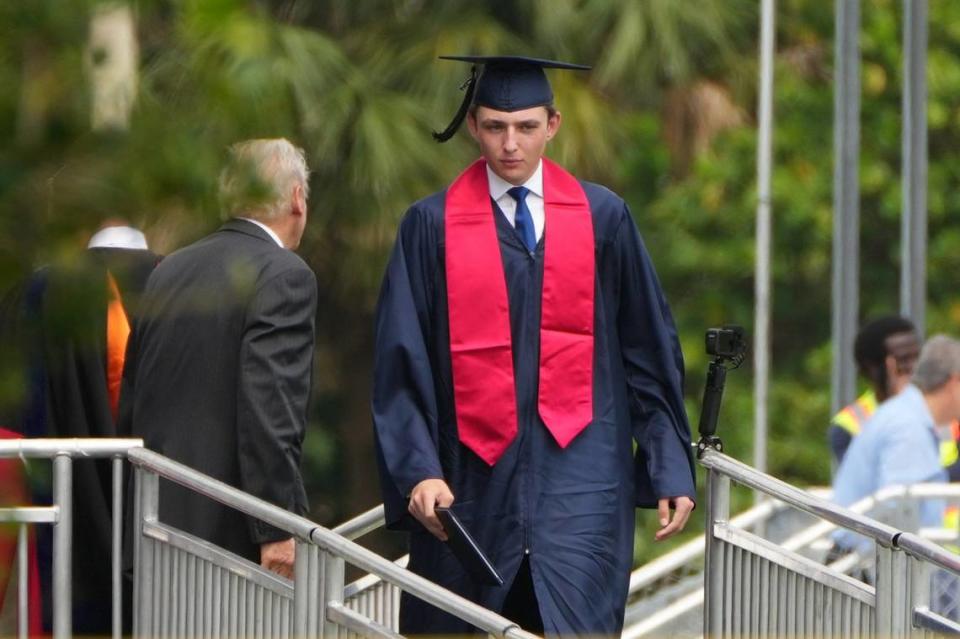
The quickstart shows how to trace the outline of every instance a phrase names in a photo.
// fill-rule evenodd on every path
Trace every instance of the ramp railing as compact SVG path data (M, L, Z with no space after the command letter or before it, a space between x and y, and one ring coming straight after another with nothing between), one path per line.
M399 637L396 622L396 598L405 591L493 636L511 639L531 639L535 637L507 619L422 578L360 546L344 536L143 448L140 440L89 439L0 440L0 458L53 459L53 504L0 508L0 522L18 524L17 579L18 637L27 638L27 526L53 525L52 572L53 636L59 639L72 636L71 554L86 550L73 547L72 463L78 458L113 458L113 541L110 562L113 578L113 637L121 637L122 565L121 533L124 520L124 458L133 466L134 487L132 524L133 604L134 637L190 637L307 638ZM251 562L163 522L160 518L160 479L170 481L290 533L296 540L294 580L285 579ZM383 585L380 590L394 598L388 604L361 606L363 592L376 603L376 590L343 582L347 565L358 568Z
M401 589L371 573L345 586L344 595L344 603L350 609L382 625L393 628L399 628L399 612ZM369 533L384 528L384 509L381 504L332 529L333 532L351 540L355 540ZM406 567L410 556L404 555L394 562L397 566Z
M704 601L703 577L704 535L698 537L634 570L631 577L623 638L630 639L645 636L662 636L669 628L675 631L681 619L698 612ZM898 529L911 529L919 501L940 500L952 506L960 505L960 483L935 483L887 487L849 507L851 512L882 520ZM838 527L829 521L807 518L783 530L775 543L782 549L797 552L809 558L822 559L830 545L829 535ZM769 532L770 522L790 509L789 504L770 498L729 519L729 526L746 530L765 529ZM960 611L960 588L944 583L937 606L945 616L955 619ZM851 553L828 565L831 569L849 575L861 572L873 560ZM926 528L920 530L920 537L936 542L956 544L960 530L945 528ZM659 605L647 600L661 590L670 588L671 594L668 603ZM815 498L830 499L831 491L826 488L815 487L804 489ZM690 628L690 623L682 623L682 628Z
M112 581L112 636L117 639L121 636L122 611L121 548L123 513L123 460L130 450L142 447L142 440L136 439L16 439L0 440L0 459L52 459L53 482L52 503L48 506L25 505L0 508L0 522L18 524L16 563L17 585L17 636L24 639L28 636L28 621L29 617L27 551L29 526L52 525L52 623L53 637L70 637L72 625L72 570L74 501L73 496L73 469L75 460L111 459L112 511L116 515L113 520L110 564Z
M661 636L676 629L676 622L685 615L697 614L704 601L703 575L705 536L700 535L675 549L634 570L631 574L626 618L623 633L625 639L644 636ZM888 487L850 507L849 511L874 517L881 512L885 523L899 529L908 528L916 512L916 503L925 499L943 499L955 504L960 502L960 484L919 484L907 487L897 486ZM347 606L386 625L395 627L400 590L373 575L366 575L345 587L345 601ZM822 557L829 542L829 534L838 527L830 521L810 519L776 543L779 549L799 553L809 559ZM770 521L790 509L792 505L771 497L730 519L728 526L746 531L769 529ZM379 505L331 530L353 540L383 527L383 508ZM688 576L683 587L674 589L667 604L653 607L645 602L645 594L677 581L678 572ZM863 567L863 558L852 553L831 564L829 568L837 573L850 574ZM921 537L949 541L955 540L957 531L926 529L921 532ZM829 499L830 489L811 488L803 491L815 498ZM402 556L395 562L404 566L408 557ZM959 591L951 594L956 600L960 595ZM954 535L948 539L944 535L950 532ZM932 615L917 613L932 619Z
M528 639L535 637L509 620L420 577L331 530L254 497L146 449L134 449L127 454L135 469L137 506L134 536L134 632L137 637L203 636L286 637L399 637L396 627L377 620L347 605L344 571L349 564L456 617L497 638ZM295 579L281 579L238 557L225 562L223 551L159 521L159 481L161 477L290 533L296 540Z
M960 633L960 625L933 612L929 583L939 576L954 578L960 574L960 557L912 533L906 532L842 508L765 474L709 448L701 455L700 462L708 470L704 634L711 637L787 635L903 637L929 633ZM729 524L729 501L731 481L761 492L838 527L853 531L875 542L873 566L875 585L867 584Z

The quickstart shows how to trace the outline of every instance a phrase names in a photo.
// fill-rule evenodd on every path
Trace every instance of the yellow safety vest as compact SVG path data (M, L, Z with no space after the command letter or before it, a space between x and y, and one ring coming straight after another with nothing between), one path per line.
M946 468L954 464L960 456L958 452L957 441L960 436L960 422L954 421L951 425L951 438L940 443L940 455L941 465Z
M951 438L947 441L940 442L940 455L941 463L944 468L948 467L955 463L960 455L958 448L957 441L960 436L960 422L955 420L951 425ZM944 515L944 527L948 529L956 530L960 529L960 507L952 505L946 508ZM954 545L947 546L954 552L958 552L958 548Z
M870 418L877 408L877 403L875 395L872 390L868 390L855 401L837 413L832 422L845 430L853 437L857 436L860 432L864 423ZM960 457L960 450L957 443L960 438L960 422L954 421L951 426L951 439L940 442L940 459L942 467L946 468L954 464ZM944 513L944 527L950 529L960 529L960 506L949 506ZM955 546L950 548L956 552Z
M857 436L860 432L863 424L870 418L877 408L877 402L875 394L871 389L864 393L855 401L837 413L831 422L846 430L853 437Z

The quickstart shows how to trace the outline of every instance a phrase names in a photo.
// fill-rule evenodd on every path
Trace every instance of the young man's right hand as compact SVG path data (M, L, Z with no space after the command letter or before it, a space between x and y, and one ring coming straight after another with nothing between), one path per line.
M409 502L408 510L417 520L421 522L428 531L442 541L447 541L447 536L434 510L435 506L449 507L454 501L454 496L446 482L441 479L426 479L417 484L412 491Z

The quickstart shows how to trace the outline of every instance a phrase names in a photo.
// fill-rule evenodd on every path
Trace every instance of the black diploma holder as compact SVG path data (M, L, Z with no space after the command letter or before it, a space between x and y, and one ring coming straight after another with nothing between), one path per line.
M435 512L441 522L448 537L447 544L454 555L474 581L480 584L494 586L503 586L503 580L485 554L452 511L445 507L436 507Z

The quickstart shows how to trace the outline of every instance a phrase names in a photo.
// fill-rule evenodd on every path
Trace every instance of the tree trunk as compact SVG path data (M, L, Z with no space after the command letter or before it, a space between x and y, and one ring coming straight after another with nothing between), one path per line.
M105 4L96 8L90 20L89 39L87 51L87 64L91 79L91 122L93 130L127 129L137 90L138 56L138 45L133 12L130 6L123 4Z

